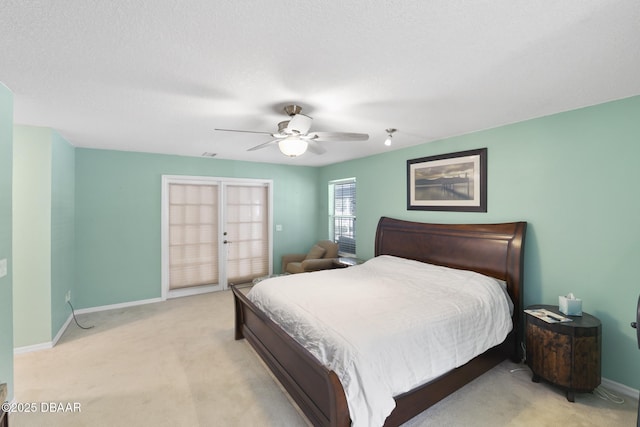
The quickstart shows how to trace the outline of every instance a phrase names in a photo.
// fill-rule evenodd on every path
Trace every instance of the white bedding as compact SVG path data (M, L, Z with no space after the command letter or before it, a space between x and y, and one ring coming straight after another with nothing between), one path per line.
M297 341L305 347L328 368L335 371L344 387L353 426L381 426L395 406L393 397L421 385L466 362L503 341L512 327L508 299L496 280L473 272L446 268L390 256L379 256L360 265L347 268L277 277L260 282L249 292L248 297Z

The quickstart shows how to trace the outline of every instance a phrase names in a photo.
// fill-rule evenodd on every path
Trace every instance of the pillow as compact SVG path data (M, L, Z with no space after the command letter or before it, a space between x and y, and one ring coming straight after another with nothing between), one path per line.
M514 304L511 299L511 297L508 292L508 287L506 281L501 280L499 279L495 279L498 283L503 291L506 297L509 306L510 314L513 315L514 309Z
M314 259L318 259L322 258L322 257L326 251L326 249L318 245L314 245L311 249L306 256L305 260Z

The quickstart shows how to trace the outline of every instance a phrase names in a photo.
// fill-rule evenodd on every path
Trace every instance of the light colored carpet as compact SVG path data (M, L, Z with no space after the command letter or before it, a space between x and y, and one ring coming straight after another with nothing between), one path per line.
M182 298L159 303L82 315L77 318L82 325L95 325L94 329L82 330L72 323L55 348L16 356L15 363L15 403L36 403L36 413L11 413L11 427L53 426L308 426L307 422L270 374L246 341L233 340L233 305L231 291L225 291L199 296ZM531 382L528 368L505 362L405 424L412 427L423 426L635 426L637 402L629 398L621 405L604 400L593 394L576 394L576 403L569 403L561 391L547 384ZM80 412L42 413L42 402L80 404Z

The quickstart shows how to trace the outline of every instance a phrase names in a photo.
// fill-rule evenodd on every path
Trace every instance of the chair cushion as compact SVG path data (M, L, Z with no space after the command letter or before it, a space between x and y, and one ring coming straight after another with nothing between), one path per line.
M293 274L300 273L304 273L305 271L303 267L301 262L289 262L286 267L286 272L289 273Z
M322 258L326 251L326 249L318 245L314 245L307 254L305 259L318 259Z
M338 256L338 251L339 247L338 244L329 240L324 240L317 243L321 247L325 248L326 252L324 253L323 258L337 258Z

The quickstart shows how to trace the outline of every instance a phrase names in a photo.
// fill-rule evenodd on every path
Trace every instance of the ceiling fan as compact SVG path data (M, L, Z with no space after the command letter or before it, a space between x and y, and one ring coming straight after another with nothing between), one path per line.
M266 134L271 135L274 139L258 145L247 150L252 151L264 148L271 145L277 144L281 152L287 156L294 157L304 154L307 150L316 154L322 154L327 151L319 144L323 142L334 142L365 141L369 138L368 134L356 133L334 132L309 132L312 124L313 119L310 117L301 113L302 108L297 105L288 105L284 107L284 111L291 119L278 123L278 129L276 133L269 132L215 128L216 131L236 132Z

